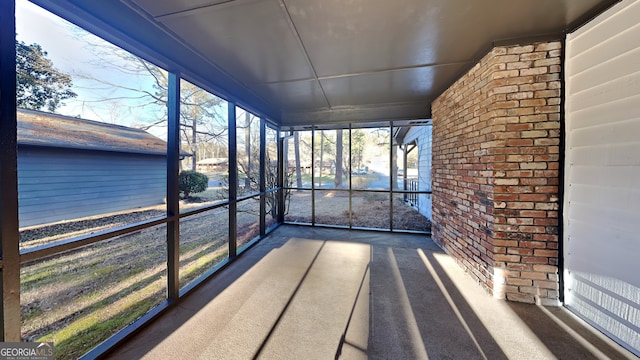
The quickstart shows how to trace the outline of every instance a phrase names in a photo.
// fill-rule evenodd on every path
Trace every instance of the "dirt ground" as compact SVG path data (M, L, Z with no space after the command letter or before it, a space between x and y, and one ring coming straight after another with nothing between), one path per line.
M351 219L353 227L388 229L390 221L390 203L388 194L371 192L365 193L355 192L352 201L352 208ZM345 191L322 190L316 191L315 202L315 216L316 224L349 226L349 193ZM393 228L399 230L430 231L431 227L430 221L417 211L403 202L402 195L395 195L393 201ZM290 205L285 220L290 222L311 223L311 191L292 191Z

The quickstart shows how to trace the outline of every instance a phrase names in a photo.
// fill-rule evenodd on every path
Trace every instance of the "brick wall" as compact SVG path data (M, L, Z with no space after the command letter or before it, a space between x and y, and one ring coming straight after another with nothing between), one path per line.
M469 274L494 296L515 301L543 304L558 304L558 204L561 82L561 42L550 42L495 48L468 72L432 103L433 133L433 238L467 270Z

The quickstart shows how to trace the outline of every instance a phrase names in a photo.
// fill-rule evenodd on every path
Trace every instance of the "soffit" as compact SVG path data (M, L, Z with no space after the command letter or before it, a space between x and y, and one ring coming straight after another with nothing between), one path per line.
M570 26L616 2L611 0L407 0L400 2L381 0L150 0L92 1L63 0L62 11L72 18L74 7L101 21L97 28L111 27L163 56L199 82L209 84L212 89L224 92L284 125L417 119L430 117L430 102L436 97L495 42L524 38L562 37L562 33ZM54 3L53 0L38 0L39 3Z

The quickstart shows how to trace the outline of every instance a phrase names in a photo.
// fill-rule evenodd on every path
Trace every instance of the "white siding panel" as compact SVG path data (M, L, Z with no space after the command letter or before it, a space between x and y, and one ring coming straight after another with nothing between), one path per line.
M417 140L418 144L419 157L418 160L418 181L419 191L431 191L432 155L432 126L426 126ZM420 194L418 197L418 202L419 212L432 221L432 198L431 194Z
M565 82L566 86L566 152L564 216L565 304L574 312L636 354L640 355L640 239L637 232L640 221L640 20L640 0L624 0L590 23L567 37Z
M640 204L640 190L618 187L614 187L606 188L606 191L602 191L602 187L598 186L591 186L583 184L577 184L573 183L570 188L572 198L571 207L581 202L587 203L600 209L610 207L611 202L619 205L615 209L625 209L632 214L636 214L638 204ZM596 219L602 218L595 211ZM606 226L609 223L601 223L600 225Z
M577 94L582 91L591 89L600 84L607 83L626 76L631 73L635 73L640 72L640 64L637 60L640 55L640 47L626 53L599 64L594 64L590 71L574 75L571 80L573 94Z
M626 188L629 192L636 188L640 174L636 167L606 166L601 167L593 166L570 166L568 171L570 172L568 180L573 181L569 184L584 184L597 187L601 191L606 191L612 188ZM611 203L610 207L617 207L617 204ZM567 190L571 193L571 187Z
M587 147L575 147L571 150L573 154L573 158L574 164L583 164L587 161L590 161L593 166L602 166L607 165L616 166L629 165L636 166L640 165L640 159L637 155L640 151L640 144L634 143L630 143L628 144L620 144L606 145Z
M581 28L578 32L571 34L571 56L574 57L592 48L594 44L599 44L605 42L611 37L616 35L636 25L638 22L637 14L640 3L632 1L626 1L619 4L609 12L609 16L601 17L595 21L593 21Z
M595 147L605 145L618 145L622 144L635 143L640 132L640 119L636 118L631 120L621 122L601 124L600 126L595 126L587 128L576 129L572 131L570 140L572 148L583 147Z
M635 117L637 114L636 107L640 102L640 94L621 99L617 99L614 101L607 103L597 104L586 109L580 110L572 110L568 108L566 110L570 113L572 117L581 119L578 123L572 123L571 125L572 129L579 129L585 127L598 126L602 124L602 119L606 117L608 125L620 121L625 121Z
M636 35L638 30L640 30L640 25L636 22L633 27L611 35L606 41L599 43L594 43L591 48L579 54L573 55L576 52L572 50L570 62L573 69L572 75L580 74L586 71L591 71L591 68L599 64L609 62L616 57L635 50L640 46L640 40Z
M573 93L568 111L576 111L589 108L596 105L616 101L640 93L640 72L635 72L628 75L599 85L577 93ZM640 46L640 40L638 45Z

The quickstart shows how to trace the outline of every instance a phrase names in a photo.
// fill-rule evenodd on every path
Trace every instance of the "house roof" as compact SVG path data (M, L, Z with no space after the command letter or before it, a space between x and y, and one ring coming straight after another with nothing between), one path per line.
M165 155L167 151L167 143L161 139L143 130L117 125L31 110L17 109L17 139L18 145L25 145L58 148L78 149L130 153Z

